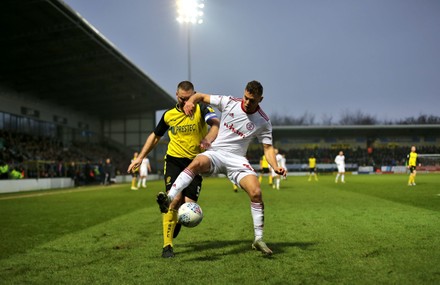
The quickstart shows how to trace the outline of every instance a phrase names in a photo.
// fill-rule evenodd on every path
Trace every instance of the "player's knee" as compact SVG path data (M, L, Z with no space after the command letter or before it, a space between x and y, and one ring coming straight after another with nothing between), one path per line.
M256 188L248 192L251 202L258 203L262 203L262 195L261 190L260 188Z

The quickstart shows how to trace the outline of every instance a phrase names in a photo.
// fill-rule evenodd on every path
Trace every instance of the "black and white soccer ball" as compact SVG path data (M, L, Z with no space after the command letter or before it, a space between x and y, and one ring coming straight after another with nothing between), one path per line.
M178 222L184 226L189 227L194 227L198 225L202 221L203 217L203 213L201 208L197 203L193 202L188 202L181 205L178 211Z

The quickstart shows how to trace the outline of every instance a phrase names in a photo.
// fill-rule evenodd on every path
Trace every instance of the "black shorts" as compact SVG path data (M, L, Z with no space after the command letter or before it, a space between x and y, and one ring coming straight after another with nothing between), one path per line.
M410 173L412 173L416 170L416 166L411 166L409 167Z
M314 173L316 169L317 168L309 168L309 173Z
M136 169L131 171L132 178L133 177L137 177L139 174L139 168Z
M164 180L167 193L171 188L179 174L193 161L187 158L177 158L166 154L165 160L164 171ZM182 191L183 195L197 202L200 193L203 179L199 174L193 180L189 186Z
M261 173L265 174L269 173L269 168L262 168L261 171Z

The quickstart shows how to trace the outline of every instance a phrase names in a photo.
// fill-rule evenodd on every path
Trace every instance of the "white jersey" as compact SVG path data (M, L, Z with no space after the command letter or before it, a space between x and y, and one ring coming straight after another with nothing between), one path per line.
M345 156L343 155L337 155L335 159L335 163L336 163L338 167L345 167Z
M277 154L276 157L276 159L278 167L284 167L283 164L283 156L281 154Z
M211 144L212 150L221 150L241 156L245 156L249 145L255 137L260 143L272 145L272 127L268 117L260 107L257 111L251 114L245 113L242 108L242 99L227 96L211 95L210 98L210 104L216 107L222 112L219 131L216 140Z
M148 174L148 167L149 163L150 163L148 158L146 156L142 161L140 168L140 176L147 176Z
M283 155L282 158L281 162L282 162L281 166L285 169L287 169L286 163L286 159Z
M284 160L285 160L281 154L276 154L276 159L277 165L278 167L282 167L285 168L285 164ZM272 176L274 176L278 175L272 167L270 167L272 174Z

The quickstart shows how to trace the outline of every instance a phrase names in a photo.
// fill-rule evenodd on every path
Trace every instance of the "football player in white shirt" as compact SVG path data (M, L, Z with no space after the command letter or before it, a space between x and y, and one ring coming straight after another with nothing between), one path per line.
M280 183L281 177L275 172L274 168L271 167L271 172L273 179L273 186L272 184L273 189L275 189L279 190L280 188ZM279 153L278 149L274 149L276 156L276 161L278 166L284 168L285 170L285 162L283 165L283 156L280 154Z
M140 177L138 181L137 188L140 188L142 182L142 187L145 188L147 187L146 183L148 174L150 172L151 174L151 166L148 157L144 157L142 160L141 167L140 165L139 175Z
M287 170L278 166L272 142L272 127L268 117L262 110L259 105L263 98L263 87L258 81L252 81L247 84L242 99L226 96L212 95L197 93L190 97L183 108L187 115L191 115L197 102L204 102L216 107L222 112L218 136L207 151L199 154L193 161L178 177L168 194L162 192L158 194L157 201L162 207L172 205L177 202L175 198L193 179L197 175L202 173L206 174L223 173L227 175L231 182L239 186L247 192L250 198L255 238L251 247L271 256L272 252L263 240L264 214L264 205L260 185L255 171L245 156L250 143L256 137L263 145L264 153L270 165L274 168L276 173L284 176Z
M340 151L338 155L336 156L335 160L336 166L337 164L338 173L335 180L335 183L339 183L338 182L339 177L341 177L341 182L344 183L345 183L345 178L344 180L345 172L345 157L343 153L343 151Z

